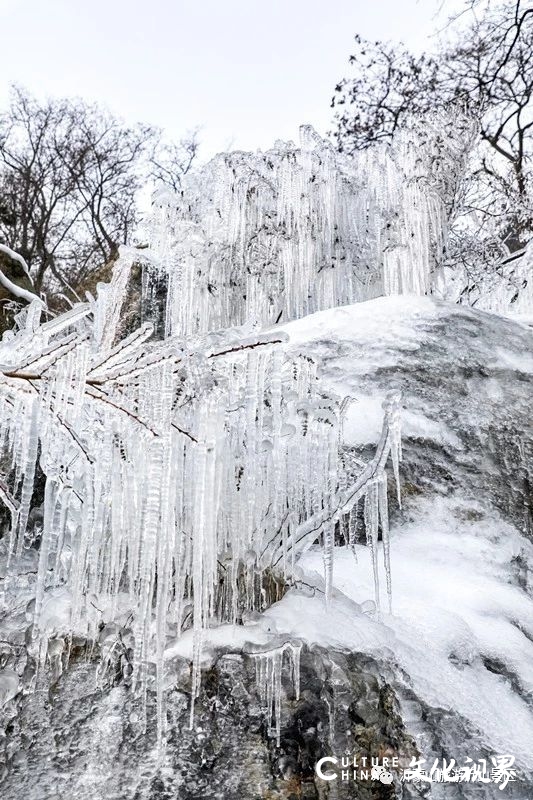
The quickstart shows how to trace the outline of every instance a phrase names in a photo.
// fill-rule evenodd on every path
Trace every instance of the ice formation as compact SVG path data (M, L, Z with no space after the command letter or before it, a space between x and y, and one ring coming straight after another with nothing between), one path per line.
M522 318L531 317L533 313L533 241L526 248L511 254L498 265L494 270L480 269L477 276L450 275L442 290L441 294L462 303L465 302L478 309L501 315Z
M254 331L253 326L184 339L151 340L152 326L145 324L113 346L108 311L117 306L105 292L97 303L80 305L54 321L41 324L38 304L30 305L19 331L4 338L0 351L4 477L0 488L12 515L9 549L11 559L25 548L37 461L46 477L34 615L35 632L45 633L40 621L48 589L66 584L72 596L70 627L73 632L89 624L88 604L116 608L125 594L133 613L133 685L144 693L154 668L159 689L159 733L164 736L163 697L164 652L169 631L179 637L191 607L194 632L193 697L198 693L203 630L218 620L236 621L243 611L261 608L263 580L269 571L289 572L300 550L323 533L328 576L331 572L335 523L364 495L369 509L379 508L384 533L385 509L376 492L390 451L397 453L396 399L386 413L383 437L375 460L350 490L339 459L339 427L342 409L338 399L317 391L316 364L304 357L288 358L283 349L284 334ZM129 253L116 272L129 267Z
M165 321L168 334L188 335L245 323L248 319L257 319L264 325L298 318L316 311L388 294L429 292L445 246L448 219L465 152L465 132L459 123L449 136L442 134L443 119L436 117L398 133L392 145L369 149L349 158L338 153L308 126L301 127L300 146L281 142L265 153L221 154L199 171L187 176L179 198L163 188L154 195L154 221L151 238L153 259L146 265L145 305L161 285L169 285Z
M252 654L256 663L256 681L261 703L269 728L270 735L275 736L278 747L280 743L281 727L281 713L282 673L285 653L286 654L293 683L295 699L299 700L300 690L300 659L301 645L289 641L269 651Z
M386 466L390 456L397 485L400 454L399 395L389 397L375 456L359 476L347 466L339 438L346 402L319 388L316 362L301 354L287 354L286 335L268 323L385 292L423 291L444 238L446 204L435 167L432 182L427 177L429 150L400 137L394 149L364 153L353 167L304 127L300 149L285 144L259 156L221 156L189 180L179 199L160 192L155 201L151 249L122 251L110 284L99 286L97 297L44 324L36 299L19 317L17 329L5 335L0 346L0 408L1 496L10 511L9 558L13 560L40 538L36 597L31 612L41 665L47 657L56 675L64 660L60 642L49 644L45 608L50 593L63 586L70 594L70 632L85 630L95 641L98 635L93 608L106 608L110 620L126 605L132 615L132 684L143 696L156 676L159 741L165 740L164 689L166 641L194 628L191 719L200 684L204 630L223 621L235 624L245 613L264 610L272 575L290 576L301 553L317 540L323 543L326 604L331 599L335 537L342 536L355 547L357 520L364 519L379 611L378 534L382 536L389 609L391 598ZM285 652L297 679L298 648L290 643L268 655L257 655L267 714L279 738L279 690ZM120 326L135 265L142 264L141 325L123 334ZM36 499L35 475L44 472L44 500L40 525L28 525ZM102 675L115 641L112 634L102 642Z
M31 279L29 268L27 263L25 259L18 253L14 251L5 244L0 244L0 253L5 254L9 258L19 263L28 277Z

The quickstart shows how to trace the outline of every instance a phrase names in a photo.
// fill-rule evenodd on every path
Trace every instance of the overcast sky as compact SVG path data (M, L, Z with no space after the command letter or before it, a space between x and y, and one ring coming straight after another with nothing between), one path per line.
M296 139L299 123L310 122L323 134L330 128L331 112L329 105L335 83L350 71L347 64L355 32L374 38L400 39L420 50L434 27L438 0L179 0L0 0L0 103L5 103L10 82L20 83L38 95L75 95L100 102L130 121L145 121L161 126L177 137L199 125L204 158L228 147L250 149L269 147L276 138Z

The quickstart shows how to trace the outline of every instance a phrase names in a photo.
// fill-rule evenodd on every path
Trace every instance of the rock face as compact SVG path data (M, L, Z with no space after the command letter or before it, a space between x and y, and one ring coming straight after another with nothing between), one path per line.
M408 495L435 492L450 494L456 492L498 509L530 539L533 535L533 424L530 413L533 383L533 328L498 316L428 298L390 297L313 315L285 326L294 349L303 347L308 354L322 360L324 384L354 398L345 425L345 442L359 449L377 442L380 427L379 398L398 388L403 393L404 421L404 460L402 472L404 488Z
M289 684L283 684L282 734L279 747L267 733L264 715L257 701L253 660L238 654L221 655L205 674L193 731L188 727L189 705L188 669L182 670L168 696L168 713L172 724L166 756L158 763L153 720L154 706L149 701L147 734L143 734L139 707L125 683L95 689L95 662L73 663L59 683L18 699L11 704L14 715L6 730L5 751L11 755L2 785L2 797L10 800L21 797L123 800L127 798L220 798L226 800L245 798L322 798L326 784L315 777L314 764L329 747L338 752L417 752L402 723L394 696L371 658L305 648L301 661L302 694L297 702ZM336 797L389 800L395 797L395 786L367 783L354 794L353 785L340 783Z
M53 639L44 670L35 678L35 653L23 613L35 578L31 550L15 578L6 578L0 559L0 790L1 799L144 800L168 799L355 798L362 800L425 797L529 800L533 795L533 699L532 452L533 331L523 324L426 298L387 298L320 313L285 326L291 340L286 346L322 360L322 386L353 397L344 422L345 453L357 470L376 445L381 423L379 400L392 390L402 390L404 411L403 509L390 494L393 614L372 615L373 584L367 549L362 541L356 546L357 564L349 550L339 545L334 568L335 591L329 609L323 603L320 552L312 549L300 561L301 572L282 599L261 615L264 629L303 641L300 698L296 699L292 682L283 674L280 747L271 735L259 703L254 662L244 645L221 640L206 660L193 730L188 730L190 694L189 660L168 648L168 737L166 753L159 762L155 738L155 694L148 692L147 727L144 734L140 702L129 686L126 647L117 650L103 675L100 649L80 642L67 667L62 645L67 629L59 611L51 622ZM508 753L516 758L517 777L502 792L496 783L413 785L319 779L313 770L319 757L353 755L422 757L429 769L435 759L478 760Z

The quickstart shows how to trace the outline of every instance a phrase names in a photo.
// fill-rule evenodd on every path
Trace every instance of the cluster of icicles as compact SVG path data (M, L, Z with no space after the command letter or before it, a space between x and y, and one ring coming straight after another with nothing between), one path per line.
M47 593L60 585L70 592L70 632L89 629L97 607L113 619L127 609L133 620L133 686L145 699L149 684L156 683L158 741L165 741L164 678L168 644L193 627L193 652L191 721L200 686L204 631L222 621L237 624L244 613L265 610L273 575L290 578L300 553L317 540L323 544L326 603L331 597L335 538L340 536L353 547L364 529L374 571L376 603L379 611L378 536L382 538L389 610L391 594L386 465L390 457L397 485L401 452L398 396L388 398L377 453L359 476L346 466L341 444L344 399L325 393L317 379L317 363L285 347L286 334L264 324L388 292L427 290L430 270L444 242L447 197L453 180L448 168L457 147L451 141L448 154L428 136L423 147L411 131L399 136L393 148L369 151L349 162L333 152L309 127L302 129L301 147L279 144L266 154L220 156L188 180L180 199L161 192L156 199L150 250L123 250L109 285L100 285L97 297L44 324L40 305L33 302L20 317L17 331L5 335L0 346L0 494L12 513L9 559L17 558L30 541L28 530L37 471L46 476L34 613L35 631L39 632ZM262 700L270 727L279 739L279 692L284 655L297 681L298 646L286 645L257 655ZM142 263L141 316L150 320L127 335L120 333L134 274L131 267Z
M359 479L341 469L339 434L343 404L319 390L315 364L305 356L287 357L281 332L260 333L251 326L193 339L170 337L156 342L147 323L113 346L113 311L119 301L103 291L102 300L77 306L57 319L41 324L38 304L29 306L17 332L5 336L0 347L0 431L5 475L0 482L0 495L11 510L10 559L23 550L38 461L46 479L34 616L37 633L47 593L59 585L68 588L71 598L70 631L86 630L95 608L110 608L110 616L125 606L132 611L134 640L133 685L146 698L147 685L156 677L159 740L164 741L166 721L163 690L166 646L192 623L194 634L192 706L200 688L202 644L205 629L221 621L237 622L244 610L263 610L264 575L290 573L299 552L318 539L323 539L327 601L330 595L335 526L346 526L348 540L355 541L355 505L364 498L367 534L377 580L378 516L380 520L390 595L385 465L391 452L396 472L400 451L397 397L389 403L376 456ZM269 686L279 686L279 656L261 661ZM272 717L272 690L264 703ZM129 263L127 254L117 273Z
M295 700L299 700L300 690L300 661L301 645L291 642L287 642L278 647L266 653L257 653L253 655L256 667L256 684L259 691L261 706L266 718L270 735L275 736L278 748L280 744L281 728L281 721L282 673L285 653L289 664L289 671L293 681Z
M468 138L459 124L455 135L442 136L443 120L436 116L423 125L399 131L392 144L370 148L348 158L338 153L308 126L302 126L299 145L280 142L267 152L220 154L202 169L186 176L180 197L163 188L154 196L154 222L151 233L153 261L151 267L153 280L168 280L167 331L176 334L192 334L240 324L253 317L264 325L299 318L313 312L388 294L429 292L445 246L448 220Z

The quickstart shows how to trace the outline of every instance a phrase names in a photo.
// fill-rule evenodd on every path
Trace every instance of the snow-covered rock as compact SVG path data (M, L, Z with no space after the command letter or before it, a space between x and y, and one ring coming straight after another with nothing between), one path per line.
M107 618L102 642L94 650L79 641L62 676L51 662L37 678L28 672L24 641L27 576L22 569L0 606L0 640L7 641L4 667L19 676L23 691L9 698L0 712L0 759L5 766L0 795L7 800L57 797L83 800L174 797L187 798L326 797L326 786L313 773L320 756L393 749L408 757L417 752L431 764L434 758L475 759L510 753L515 757L519 777L501 792L496 784L432 785L430 798L507 798L527 800L533 796L533 671L533 632L532 457L533 331L525 325L432 298L403 296L384 298L320 313L283 326L290 338L285 348L321 359L323 388L352 398L342 430L347 454L356 466L373 452L382 420L372 409L391 390L401 389L404 420L401 510L390 487L393 614L373 615L373 587L369 553L362 541L354 547L357 557L339 541L335 558L331 604L325 608L321 550L311 548L301 559L291 587L279 602L238 630L207 633L203 681L194 730L188 731L189 653L186 638L166 650L171 738L162 764L155 753L154 697L149 690L147 730L144 734L138 706L129 689L127 609L115 630ZM301 694L297 701L289 676L283 675L280 748L270 736L259 706L252 653L290 637L302 643ZM336 783L337 798L420 797L407 786L371 787ZM109 668L97 689L94 684L96 664L83 661L91 654L96 660L105 643ZM61 635L61 612L54 610L54 643ZM24 694L28 681L36 681L39 692ZM20 600L16 601L16 580L20 580Z

